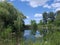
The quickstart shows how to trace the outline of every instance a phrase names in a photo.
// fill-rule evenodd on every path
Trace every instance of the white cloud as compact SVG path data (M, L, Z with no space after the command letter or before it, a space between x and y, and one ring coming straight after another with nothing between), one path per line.
M25 24L30 24L30 20L28 19L26 19L24 20Z
M38 21L42 20L42 18L34 18L34 20Z
M54 2L60 2L60 0L54 0Z
M54 3L50 5L54 8L56 8L60 7L60 3Z
M33 16L36 17L42 17L42 14L39 14L37 13Z
M37 23L41 22L39 21L43 19L41 18L34 18L35 21L36 19L36 23Z
M60 8L56 8L55 12L59 11L60 9Z
M42 7L46 8L51 9L51 6L47 4L46 4Z
M60 8L60 3L58 2L54 3L51 4L51 5L46 4L42 7L50 9L54 8L52 9Z
M29 5L34 8L40 6L42 6L44 8L49 8L47 9L56 8L60 7L60 0L54 0L53 4L52 2L51 5L50 4L49 6L47 2L51 0L20 0L23 2L28 2Z
M24 19L25 24L30 24L30 17L28 16L27 15L25 21Z
M30 16L26 16L27 20L29 17Z
M54 12L58 12L56 11L60 10L60 1L59 3L60 0L54 0L57 1L51 4L51 8L55 9L54 10Z
M46 4L46 2L50 1L48 0L20 0L23 1L27 1L31 7L36 7L41 6L45 4Z
M53 1L49 6L48 3L43 6L44 8L53 9L60 8L60 0L53 0Z
M2 1L6 1L4 0L0 0L0 2Z
M36 20L36 23L39 23L40 19L41 21L43 16L42 15L42 14L36 13L34 16L34 20Z

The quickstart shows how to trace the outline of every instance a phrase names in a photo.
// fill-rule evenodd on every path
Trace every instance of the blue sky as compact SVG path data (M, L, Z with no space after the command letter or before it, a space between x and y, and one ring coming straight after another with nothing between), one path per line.
M32 20L36 20L36 21L38 24L41 19L42 21L42 13L46 11L47 13L51 11L55 12L59 10L60 10L60 0L9 0L9 2L10 2L20 11L28 18L26 19L25 20L25 24L30 24L31 19Z

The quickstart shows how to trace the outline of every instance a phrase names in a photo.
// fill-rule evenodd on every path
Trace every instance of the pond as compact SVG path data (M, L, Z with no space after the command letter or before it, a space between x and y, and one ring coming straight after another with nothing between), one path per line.
M34 40L34 39L42 37L43 36L39 34L41 33L37 30L35 34L36 35L31 34L32 31L30 30L25 30L24 33L24 37L26 40L30 39Z

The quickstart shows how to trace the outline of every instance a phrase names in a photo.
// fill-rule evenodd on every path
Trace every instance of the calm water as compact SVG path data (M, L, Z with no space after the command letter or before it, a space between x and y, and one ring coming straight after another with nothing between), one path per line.
M36 31L35 35L31 34L31 30L25 30L24 33L24 38L27 39L34 39L40 37L41 37L40 32L38 31Z
M42 42L42 38L39 38L42 37L40 36L40 32L39 31L36 31L35 35L31 34L32 31L31 30L26 30L24 31L24 39L25 39L25 43L26 43L26 45L27 45L28 42L31 41L31 42L36 42L36 41ZM40 37L39 36L40 36Z

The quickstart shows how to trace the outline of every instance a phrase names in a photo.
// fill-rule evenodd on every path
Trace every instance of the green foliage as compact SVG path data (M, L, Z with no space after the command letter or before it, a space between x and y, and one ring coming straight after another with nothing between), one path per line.
M2 32L1 30L1 35L0 35L2 39L12 38L11 37L12 30L11 27L7 27L9 28L4 28Z
M31 26L32 34L36 34L35 33L37 29L37 25L35 20L31 20Z
M58 14L56 15L55 24L56 26L60 26L60 11L59 11L55 14Z
M47 22L48 16L47 12L44 12L43 15L43 21L45 25Z
M1 36L0 37L5 40L6 38L8 41L8 38L12 38L12 33L14 36L15 34L16 40L15 38L16 42L16 45L18 45L19 41L20 38L18 37L22 37L22 35L24 31L23 32L24 28L24 21L23 21L26 17L13 6L12 4L5 1L4 2L0 2L0 34ZM14 30L14 34L13 33L12 31ZM11 25L11 29L10 27Z
M51 22L53 22L55 18L55 14L53 12L49 12L48 17L50 18Z
M36 30L39 30L40 32L44 36L42 37L43 38L41 42L40 42L37 39L36 42L33 42L30 40L28 42L24 42L24 40L23 40L22 41L20 40L22 37L23 36L23 32L24 32L24 26L26 25L24 24L24 20L26 17L13 6L11 3L8 3L5 1L5 2L0 2L0 43L1 45L19 45L21 43L21 45L29 44L28 45L60 45L60 11L56 12L56 18L55 18L55 14L53 12L46 13L46 12L43 13L43 21L42 20L39 22L38 26L35 20L31 20L31 25L28 26L31 26L32 34L34 34L35 36ZM59 30L57 29L58 26ZM12 42L14 42L12 43ZM3 44L3 43L5 43ZM14 31L13 30L14 30ZM13 32L12 32L13 31Z
M43 24L44 23L44 21L43 22L41 22L38 24L38 30L40 30L40 33L43 34L43 40L44 40L42 45L59 45L60 44L60 39L59 38L60 38L60 31L59 30L60 30L60 11L57 12L56 15L53 12L48 13L49 15L48 15L48 18L45 18L45 14L43 15L43 19L47 20L48 23L47 24ZM45 31L46 30L46 32ZM47 16L46 16L47 17ZM46 43L46 44L45 44Z

